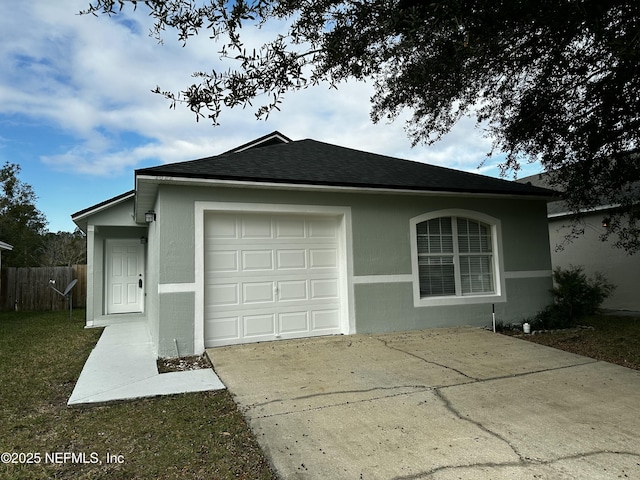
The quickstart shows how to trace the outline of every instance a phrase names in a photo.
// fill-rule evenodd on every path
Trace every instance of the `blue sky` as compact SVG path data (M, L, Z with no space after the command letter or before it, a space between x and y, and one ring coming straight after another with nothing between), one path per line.
M371 84L346 83L337 92L323 85L288 95L280 111L272 114L267 121L256 120L252 109L225 111L220 119L221 126L213 127L206 121L196 122L192 113L182 107L172 111L165 99L150 92L156 86L176 92L190 84L192 72L221 65L214 46L205 34L196 37L184 47L167 31L162 45L148 35L150 21L142 11L110 18L76 15L88 5L88 0L30 0L3 0L0 4L0 163L11 162L21 165L20 180L31 185L38 198L37 206L47 217L49 231L73 231L70 214L132 189L134 169L218 154L275 130L295 139L309 138L367 151L495 176L499 175L496 158L479 170L478 166L491 147L491 141L474 127L474 119L464 119L437 145L412 147L404 131L403 117L392 124L372 124L369 117ZM255 44L272 33L275 25L249 34ZM538 165L526 165L519 176L539 172Z

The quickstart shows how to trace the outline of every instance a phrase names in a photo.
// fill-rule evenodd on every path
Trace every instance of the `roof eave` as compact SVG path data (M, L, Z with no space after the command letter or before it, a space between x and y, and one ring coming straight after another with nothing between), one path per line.
M553 213L547 215L548 219L554 219L579 215L585 215L594 213L610 211L615 209L620 208L621 204L609 204L585 209L581 209L577 212L568 210L564 210L559 212Z
M153 209L159 184L166 184L198 186L217 186L233 188L249 188L322 191L331 192L343 192L397 194L410 195L458 196L501 198L524 198L548 201L555 199L553 195L546 192L504 192L475 190L423 188L419 187L411 188L376 185L325 184L308 182L274 181L258 181L251 179L240 179L199 177L172 175L153 175L137 174L136 179L136 221L144 221L144 212Z

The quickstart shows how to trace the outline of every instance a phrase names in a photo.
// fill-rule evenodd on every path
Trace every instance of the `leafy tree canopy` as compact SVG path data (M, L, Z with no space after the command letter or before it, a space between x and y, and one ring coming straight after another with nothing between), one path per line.
M43 239L42 257L41 266L66 266L70 267L77 264L86 264L86 235L77 227L73 233L60 231L56 233L48 232Z
M0 240L13 245L13 251L4 251L2 261L3 266L21 267L26 266L38 266L40 262L40 255L42 244L42 237L47 223L44 215L35 207L36 197L31 187L19 180L20 165L12 164L7 162L0 170Z
M118 0L94 0L84 13L115 14L127 4L146 7L155 24L152 32L159 40L164 30L175 29L182 43L203 30L217 43L221 57L236 62L236 67L225 71L195 72L196 82L178 94L155 88L175 105L183 102L200 118L208 118L216 125L224 107L244 107L260 102L255 114L262 119L283 100L284 93L324 82L334 87L346 79L369 80L375 85L371 112L372 120L395 119L403 109L414 113L406 128L413 144L434 142L447 133L462 116L473 115L495 141L493 151L507 154L501 166L504 174L519 172L521 162L539 160L551 176L552 185L565 191L569 206L577 213L605 204L620 206L610 218L610 227L604 237L615 233L616 245L632 253L640 249L640 212L638 208L640 117L640 4L637 0L476 0L304 0L149 0L142 2ZM244 46L243 31L263 26L270 20L286 21L289 29L256 49Z

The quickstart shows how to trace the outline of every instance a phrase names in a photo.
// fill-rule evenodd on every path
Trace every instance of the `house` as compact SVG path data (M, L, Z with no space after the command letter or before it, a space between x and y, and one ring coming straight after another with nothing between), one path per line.
M1 266L1 252L4 251L9 251L13 250L13 246L5 242L1 241L0 242L0 268Z
M221 155L135 171L135 189L71 215L74 221L87 235L88 261L87 326L99 325L134 314L145 317L159 357L201 353L206 347L322 335L385 332L460 325L490 325L493 308L501 321L518 321L533 315L549 302L552 277L546 210L551 191L533 186L355 150L308 139L295 142L277 131Z
M1 255L2 251L9 251L13 250L13 246L5 242L1 241L0 242L0 269L1 267Z
M640 311L640 297L638 293L638 284L640 280L640 255L630 255L624 250L613 247L611 241L602 241L601 237L608 227L608 219L616 206L604 204L587 212L582 212L582 226L585 232L568 242L566 238L571 232L574 215L563 200L556 200L548 203L547 211L552 267L566 268L579 265L587 275L602 273L616 288L602 304L602 309ZM543 173L521 178L519 182L549 189L550 184L548 174Z

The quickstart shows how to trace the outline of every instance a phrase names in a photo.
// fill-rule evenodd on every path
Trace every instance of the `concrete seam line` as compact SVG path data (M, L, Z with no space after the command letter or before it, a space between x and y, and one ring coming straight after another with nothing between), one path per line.
M573 368L601 362L598 360L591 360L585 362L562 366L549 368L514 374L492 377L484 379L475 379L475 382L471 383L483 383L500 380L507 379L515 378L524 377L541 373L551 372L560 370ZM452 388L466 384L455 384L453 385L446 385L439 388L443 389L448 388Z
M435 362L428 360L413 353L404 350L400 348L389 345L387 341L376 337L375 339L381 342L384 346L388 348L405 354L411 356L424 362L433 365L449 370L453 371L465 377L478 382L479 379L472 377L457 369L452 367Z
M303 413L313 411L318 411L337 407L381 400L402 396L406 396L435 390L437 388L433 387L410 386L408 387L384 387L385 389L408 388L416 388L416 390L408 392L401 392L394 394L375 397L352 401L348 401L315 407L305 408L293 411L280 412L267 415L256 415L255 418L260 419L286 415ZM247 410L251 410L255 408L273 402L267 402L263 404L257 404L246 407ZM376 389L364 390L365 391L371 391L379 389L377 387ZM315 397L312 395L302 398L310 398ZM342 393L352 393L348 391L339 392ZM332 393L327 394L323 394L317 395L332 395ZM274 400L274 402L281 401L279 400Z

